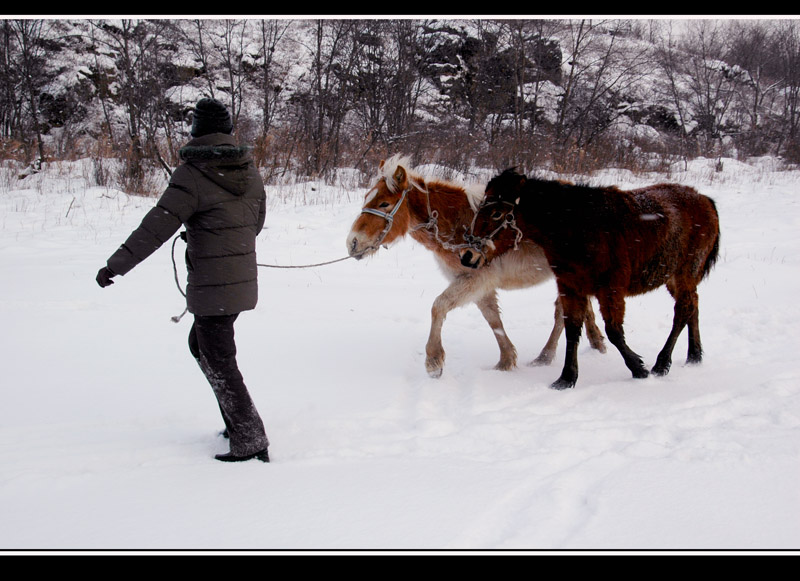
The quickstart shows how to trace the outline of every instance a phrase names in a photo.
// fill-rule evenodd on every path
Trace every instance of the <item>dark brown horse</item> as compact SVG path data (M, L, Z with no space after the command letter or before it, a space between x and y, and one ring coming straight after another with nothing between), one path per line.
M720 234L718 216L714 201L689 187L673 184L662 184L630 191L622 191L614 187L591 187L528 178L511 170L507 170L488 183L485 196L471 229L473 248L462 250L462 264L478 268L484 261L490 263L528 240L542 246L555 275L564 310L567 341L566 361L560 377L551 387L562 389L574 386L578 376L577 348L584 316L590 295L598 299L608 339L619 351L635 378L648 377L642 359L625 344L623 328L626 296L641 294L665 285L675 300L673 327L652 371L656 375L668 374L676 340L685 326L689 327L688 364L701 362L702 352L698 324L698 284L710 271L718 257Z
M365 196L365 203L347 238L347 248L351 255L361 259L408 234L433 253L450 284L434 301L430 333L426 347L426 369L433 378L441 375L445 356L441 339L442 326L449 311L472 302L476 304L493 331L501 353L496 369L507 370L516 366L516 350L506 333L500 316L496 289L520 289L541 283L554 276L540 247L528 242L520 245L516 252L510 252L485 269L475 270L461 265L459 251L466 246L464 237L473 219L475 210L483 194L483 186L473 192L463 186L441 180L427 180L407 168L408 160L400 155L381 163L375 183ZM561 303L557 299L554 327L546 345L533 364L548 364L552 361L563 326ZM602 334L595 324L593 311L588 304L585 319L587 334L593 347L605 353Z

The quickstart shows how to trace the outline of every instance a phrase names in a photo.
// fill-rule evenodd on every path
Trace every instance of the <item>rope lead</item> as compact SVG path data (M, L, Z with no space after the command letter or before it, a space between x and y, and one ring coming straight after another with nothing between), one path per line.
M178 289L184 298L186 298L186 294L181 287L178 276L176 260L175 259L175 247L176 243L179 238L183 238L184 233L182 232L174 237L172 244L172 256L173 272L176 285ZM171 321L177 324L183 317L188 311L188 304L183 312L179 315L171 317Z
M188 311L188 306L187 306L181 315L179 315L171 317L171 321L176 324L180 322L180 321L183 317Z
M286 269L296 269L309 268L323 266L343 261L352 258L356 258L356 254L329 261L314 264L298 265L275 265L256 263L260 267ZM184 231L174 237L172 244L172 257L173 273L176 285L183 297L186 298L186 294L180 285L175 257L175 247L176 243L179 238L186 240ZM182 314L171 317L171 321L178 324L182 318L188 311L188 304Z

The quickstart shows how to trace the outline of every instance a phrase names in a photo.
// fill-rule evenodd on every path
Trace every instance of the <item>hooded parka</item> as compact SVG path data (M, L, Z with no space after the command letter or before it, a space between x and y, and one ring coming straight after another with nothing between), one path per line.
M168 186L154 208L147 213L139 226L107 261L107 266L115 275L124 275L150 255L173 236L182 225L186 226L187 306L190 313L203 316L230 315L255 308L258 299L256 247L256 236L264 226L266 202L263 182L252 160L249 148L238 146L230 134L212 133L193 139L179 151L183 163L174 170Z

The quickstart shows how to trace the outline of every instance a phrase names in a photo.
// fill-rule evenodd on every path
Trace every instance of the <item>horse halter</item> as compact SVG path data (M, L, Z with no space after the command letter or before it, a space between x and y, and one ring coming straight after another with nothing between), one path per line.
M426 187L417 183L409 182L408 188L404 189L398 202L390 212L386 212L376 209L363 207L361 212L381 217L385 219L387 223L377 240L372 246L373 249L379 247L393 225L394 216L405 200L409 192L415 189L425 194L428 214L428 221L411 228L414 230L428 230L436 241L444 248L453 251L455 251L470 247L472 244L453 244L448 240L444 240L440 237L438 222L439 212L431 208L430 193ZM468 240L469 236L466 232L463 237Z
M378 216L384 218L387 222L385 227L374 244L375 248L379 247L391 229L395 215L405 200L408 193L412 188L411 186L404 189L399 200L390 212L386 212L376 209L363 207L360 213L365 213Z
M519 243L523 237L523 233L516 224L516 219L514 213L515 204L501 200L501 201L482 204L475 213L469 230L469 234L465 234L465 238L471 248L483 255L483 249L488 243L493 241L494 237L500 232L506 228L510 228L516 231L516 235L514 243L514 250L517 250ZM480 238L476 238L473 233L476 220L480 212L485 208L502 203L511 206L511 210L505 215L501 224L487 235Z

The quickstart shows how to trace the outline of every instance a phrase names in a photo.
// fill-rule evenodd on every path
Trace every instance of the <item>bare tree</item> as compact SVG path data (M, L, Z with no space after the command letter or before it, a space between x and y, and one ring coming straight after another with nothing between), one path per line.
M494 122L489 141L502 156L494 161L499 168L513 165L521 167L541 165L550 156L549 147L545 146L547 130L543 113L549 107L554 109L554 92L561 80L561 52L557 42L551 38L559 23L552 20L501 20L499 24L499 48L506 56L510 86L509 113L511 117L511 133L502 137L507 148L496 142L495 136L500 133L504 125L502 117Z
M602 134L621 113L616 107L615 99L622 95L640 79L643 72L648 70L651 59L648 46L642 44L627 46L622 42L629 34L629 26L622 20L603 21L581 20L567 22L565 36L568 40L565 49L566 72L562 87L563 91L555 125L555 139L562 161L579 160L584 149Z
M366 20L353 30L354 39L359 49L355 54L356 61L349 83L351 87L352 110L357 123L358 140L362 143L355 162L357 167L377 144L386 149L402 144L406 144L420 89L418 72L415 65L417 24L407 20Z
M281 84L276 77L276 70L275 54L279 44L284 37L293 22L289 20L261 20L258 27L260 46L259 84L261 96L262 134L267 135L271 129L278 105L278 96L282 89Z
M419 29L418 22L406 20L389 20L389 37L392 44L394 57L389 82L386 104L386 131L388 143L407 139L417 111L417 105L422 93L421 79L417 65L419 42Z
M167 104L164 94L167 84L165 63L169 62L164 54L160 43L168 25L167 21L134 20L125 19L118 21L93 21L97 41L102 43L115 55L119 93L113 97L121 103L125 112L128 143L125 159L125 167L122 185L134 191L141 190L146 176L145 160L150 159L163 163L159 153L156 138L159 124L165 123L164 108Z
M17 61L17 47L11 21L3 20L0 26L0 118L2 124L2 137L7 138L15 136L19 129L21 114L19 103L19 73Z
M736 87L739 99L748 117L748 129L752 132L756 132L762 121L765 103L768 97L775 93L780 84L777 77L772 75L773 47L772 35L773 31L770 21L737 21L731 21L729 31L726 35L730 40L725 55L726 62L739 66L747 72L747 79Z
M782 122L777 145L777 152L787 155L796 162L800 157L800 26L796 20L783 20L776 23L776 28L774 48L776 74L781 80L782 107L780 118Z
M212 55L212 49L208 40L210 27L216 26L216 22L211 20L192 19L190 20L177 20L176 27L185 45L199 65L200 76L204 81L208 97L216 98L215 66Z
M36 143L37 155L33 162L34 168L38 168L46 159L39 115L39 95L41 87L47 79L46 66L46 56L42 43L47 33L48 27L46 21L39 19L21 19L8 21L6 31L16 45L15 57L17 74L15 75L21 89L20 97L27 103L27 113Z
M677 117L678 131L678 149L677 154L681 156L686 164L689 156L688 129L690 118L689 106L690 94L684 82L683 71L685 54L678 46L679 39L674 32L672 27L668 25L663 35L659 37L656 47L656 63L663 79L661 94L656 93L655 98L667 104L668 110L672 110Z
M800 30L796 20L689 20L682 23L682 36L673 35L672 20L477 19L445 20L379 19L262 20L220 19L139 20L135 19L70 21L68 25L38 19L0 21L0 134L33 160L58 153L68 156L83 134L109 136L124 163L130 184L140 180L148 165L185 132L185 104L174 87L190 86L193 100L198 93L220 99L228 105L243 137L256 143L257 158L264 166L297 168L308 175L327 176L339 165L372 165L379 156L401 150L462 171L476 161L497 166L544 166L572 172L604 161L624 161L639 149L610 131L624 114L636 124L647 123L660 131L659 140L636 141L670 155L721 155L730 144L740 153L778 152L800 158ZM76 65L60 58L69 53L81 60L77 75L60 75L58 87L48 80ZM92 110L100 112L98 125L90 127Z
M743 81L734 87L737 93L735 106L733 110L739 118L735 121L740 127L741 134L737 139L737 145L747 153L754 154L762 154L768 152L770 135L775 129L771 115L782 84L781 77L776 65L775 32L775 21L751 20L736 20L729 23L727 35L729 39L724 59L729 63L744 70L746 75Z
M701 19L689 22L685 39L683 45L685 57L684 62L684 79L689 89L689 108L696 126L695 131L702 140L702 153L706 155L719 155L722 139L725 135L727 121L726 116L734 100L738 86L746 80L746 76L741 69L734 69L723 60L726 40L724 27L721 21Z
M229 107L235 126L237 126L245 98L247 76L245 70L245 48L250 30L253 26L253 21L228 19L206 20L195 19L178 22L177 29L199 66L200 77L203 81L206 96L220 100Z
M246 87L245 80L245 72L243 68L245 40L250 21L226 19L221 21L218 33L212 36L213 45L219 59L226 83L225 88L234 125L237 126L245 96Z
M310 23L310 43L304 46L310 63L305 86L296 92L291 101L295 110L296 121L304 139L304 153L301 160L304 171L310 175L322 175L338 166L340 160L343 123L352 101L352 87L353 72L360 48L355 39L355 31L363 27L363 22L356 20L317 20Z

